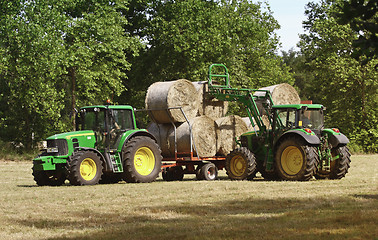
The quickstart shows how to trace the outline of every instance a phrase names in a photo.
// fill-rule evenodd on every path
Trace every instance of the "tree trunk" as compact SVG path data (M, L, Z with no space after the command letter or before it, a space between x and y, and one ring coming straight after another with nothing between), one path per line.
M75 67L71 67L69 70L69 75L71 79L72 87L72 104L71 108L72 118L73 130L77 129L76 128L76 114L75 110L76 106L76 98L75 94L76 88L76 69Z

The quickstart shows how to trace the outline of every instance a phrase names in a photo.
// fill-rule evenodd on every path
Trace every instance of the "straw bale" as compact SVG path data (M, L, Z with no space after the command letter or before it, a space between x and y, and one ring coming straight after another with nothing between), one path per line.
M283 84L279 84L262 88L258 89L261 90L269 90L271 94L273 102L275 105L294 104L299 104L300 102L300 98L295 88L290 85L286 83L281 83ZM261 115L266 114L262 107L262 102L261 100L256 102ZM256 96L263 96L266 94L263 92L257 92L253 95Z
M198 82L193 82L193 84L198 92L199 104L198 114L196 115L200 116L204 115L209 117L215 120L217 119L225 116L228 110L228 108L229 102L219 100L212 96L208 93L208 82L206 81L200 81Z
M206 116L200 116L189 120L192 130L192 134L193 138L192 143L194 142L196 147L192 149L196 156L197 152L199 157L211 157L216 155L217 147L217 126L214 120ZM162 151L162 155L165 157L173 157L175 153L175 143L174 126L171 124L162 124L150 123L147 129L150 132L156 137L161 147ZM176 131L176 136L177 152L182 153L190 153L191 149L189 124L185 122L177 126Z
M171 121L176 122L185 122L185 117L179 109L172 109L167 111L162 109L166 109L172 107L182 107L188 119L195 117L198 111L199 102L198 101L198 95L197 91L191 82L187 80L183 79L178 79L180 80L165 82L157 82L153 84L148 88L146 97L145 101L146 109L152 109L152 111L149 111L149 115L152 119L158 123L170 123Z
M154 122L150 122L147 127L148 132L149 132L154 135L157 140L157 142L160 147L162 151L162 155L165 157L169 157L174 156L174 150L175 146L170 144L169 140L169 136L174 136L174 128L172 124L158 124Z
M232 116L227 116L216 120L219 130L220 133L218 137L218 142L219 140L220 144L218 151L218 155L226 155L236 148L236 145L235 138L237 138L242 134L248 131L248 129L247 125L240 116L234 115L230 115Z

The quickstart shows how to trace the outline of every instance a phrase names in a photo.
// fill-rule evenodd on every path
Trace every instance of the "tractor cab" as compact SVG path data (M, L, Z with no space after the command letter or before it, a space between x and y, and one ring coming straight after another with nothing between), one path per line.
M81 108L79 114L78 112L77 130L91 130L95 132L97 145L98 149L103 149L107 147L111 148L116 147L120 137L124 133L129 130L136 129L133 110L131 106L111 106L102 105L98 106L94 106L86 107Z
M324 126L324 107L319 104L294 104L290 105L273 105L273 127L274 131L278 131L283 132L293 129L303 129L308 132L312 131L319 135Z

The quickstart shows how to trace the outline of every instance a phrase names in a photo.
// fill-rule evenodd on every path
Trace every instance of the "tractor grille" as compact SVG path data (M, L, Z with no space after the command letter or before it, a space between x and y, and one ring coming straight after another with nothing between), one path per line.
M56 147L58 148L58 152L57 153L53 153L53 155L60 156L69 154L68 153L68 147L67 140L63 139L55 139L51 140L47 140L47 148L52 148Z

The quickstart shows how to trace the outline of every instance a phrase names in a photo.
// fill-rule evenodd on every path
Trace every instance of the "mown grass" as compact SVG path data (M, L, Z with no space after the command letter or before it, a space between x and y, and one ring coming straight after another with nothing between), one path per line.
M271 182L260 179L253 181L228 181L223 173L220 181L209 182L193 180L194 176L189 175L181 182L165 182L160 179L154 183L144 184L118 184L75 187L68 184L60 187L36 187L31 174L31 162L0 162L0 239L294 239L378 239L378 155L353 155L351 169L345 178L337 181L323 180L315 180L307 182Z

